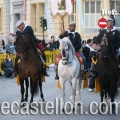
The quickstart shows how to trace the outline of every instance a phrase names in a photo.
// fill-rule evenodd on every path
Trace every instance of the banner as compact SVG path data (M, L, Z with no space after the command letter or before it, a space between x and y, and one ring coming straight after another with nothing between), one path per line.
M51 12L53 16L61 15L65 15L66 14L71 15L73 11L73 8L71 0L51 0Z

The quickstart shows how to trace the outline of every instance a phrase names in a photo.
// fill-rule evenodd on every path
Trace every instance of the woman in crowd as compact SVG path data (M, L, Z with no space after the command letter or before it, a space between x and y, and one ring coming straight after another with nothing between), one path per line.
M0 54L2 54L6 52L5 49L5 44L4 40L0 39Z
M14 70L13 64L10 54L7 54L6 58L3 62L3 71L5 72L4 76L5 74L6 78L8 78L13 74Z

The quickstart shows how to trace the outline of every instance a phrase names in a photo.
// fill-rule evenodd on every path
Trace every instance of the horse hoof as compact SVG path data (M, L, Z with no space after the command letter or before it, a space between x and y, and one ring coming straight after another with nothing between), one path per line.
M37 106L36 105L35 103L30 103L29 107L31 108L29 109L35 110L33 107Z
M112 114L116 114L115 109L113 109L112 112Z
M78 107L79 106L82 104L78 103Z
M73 108L73 113L75 110L75 108Z
M42 98L42 102L45 102L44 98Z
M21 103L21 108L25 107L27 105L25 103Z
M64 107L62 110L63 113L65 113Z
M107 104L103 103L103 107L106 107L106 105Z

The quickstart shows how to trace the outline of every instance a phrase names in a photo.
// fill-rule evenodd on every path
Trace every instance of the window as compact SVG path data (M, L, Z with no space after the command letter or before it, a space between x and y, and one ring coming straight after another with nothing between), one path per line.
M76 22L76 2L74 2L73 7L73 14L72 15L68 17L68 23L72 22Z
M85 0L84 3L84 9L85 13L84 14L85 28L85 32L91 34L98 33L99 29L98 25L98 21L101 17L101 1L100 0L94 1L96 0Z
M116 12L120 12L120 0L113 0L115 1L111 0L110 3L110 10L114 9L118 11ZM114 16L115 18L115 26L118 28L120 28L120 15L116 15Z
M42 33L42 27L40 25L40 18L43 14L45 18L45 13L44 15L45 11L44 8L45 10L44 3L37 3L35 4L31 4L31 25L35 33Z

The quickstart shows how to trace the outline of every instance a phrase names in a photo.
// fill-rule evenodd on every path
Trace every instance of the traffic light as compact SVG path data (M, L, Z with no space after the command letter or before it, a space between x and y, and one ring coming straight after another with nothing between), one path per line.
M40 17L40 26L43 27L43 23L44 17L42 17L44 16Z
M45 19L43 19L43 30L46 31L47 29L47 20Z

